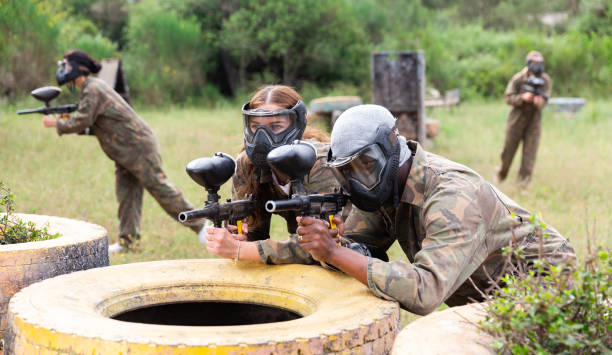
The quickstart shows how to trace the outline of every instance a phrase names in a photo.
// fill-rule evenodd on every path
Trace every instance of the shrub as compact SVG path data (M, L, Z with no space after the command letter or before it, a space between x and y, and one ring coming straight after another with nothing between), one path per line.
M294 85L302 80L312 80L324 85L339 79L354 82L367 78L368 60L367 38L356 21L349 3L343 0L331 0L327 1L311 0L245 0L242 6L223 22L220 45L228 51L239 65L243 78L248 66L257 65L263 71L268 70L285 83Z
M52 11L48 9L50 5L48 1L22 0L18 1L4 1L0 1L0 95L13 96L26 93L46 82L51 76L55 69L56 54L55 50L59 32L58 18L52 15Z
M59 233L53 234L49 234L46 227L39 229L35 226L33 222L24 222L11 215L14 211L14 203L13 196L8 188L0 181L0 207L4 212L0 218L0 245L20 243L53 239L59 237Z
M183 18L175 10L163 8L154 1L143 1L133 6L128 26L128 47L125 58L125 66L133 96L146 103L162 103L169 98L173 102L184 102L190 97L197 97L200 93L200 89L205 82L205 70L201 67L207 54L207 50L202 44L200 28L194 18Z
M514 354L579 354L606 353L612 351L612 256L609 251L600 248L588 255L584 264L570 270L548 264L541 257L535 266L535 270L525 271L519 268L513 268L513 273L503 277L497 285L485 319L479 323L483 330L494 337L494 347L501 352L510 352ZM520 257L521 249L505 251ZM533 219L540 233L540 238L545 238L541 234L540 223L537 219Z

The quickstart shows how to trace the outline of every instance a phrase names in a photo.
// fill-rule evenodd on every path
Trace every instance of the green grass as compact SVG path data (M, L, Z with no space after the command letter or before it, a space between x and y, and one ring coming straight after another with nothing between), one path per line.
M573 117L546 110L544 117L543 134L531 189L522 195L514 182L520 156L516 157L508 180L498 187L525 208L542 215L543 219L569 238L581 257L586 253L586 225L596 225L597 243L612 246L612 143L609 138L612 127L612 104L606 101L590 102L580 113ZM108 230L111 243L117 239L117 205L114 193L114 165L102 152L95 137L69 135L58 137L54 130L43 128L40 115L16 116L14 107L0 108L0 177L14 192L18 212L55 215L84 220L104 226ZM179 187L192 203L201 206L204 200L204 191L185 174L184 167L190 160L220 151L236 155L242 145L242 121L238 105L216 109L170 108L155 110L137 107L137 111L154 129L160 142L165 170L170 180ZM502 148L505 122L509 107L500 102L490 103L467 103L455 108L428 112L429 117L439 119L442 124L442 132L430 150L471 167L490 181ZM192 232L170 218L149 195L145 194L142 224L143 241L140 252L111 256L112 264L164 259L199 258L211 257ZM275 238L282 239L287 235L285 226L275 218L272 233ZM406 259L396 244L389 253L392 259ZM223 197L229 197L229 183L221 191ZM36 103L32 100L22 105L33 108ZM404 322L411 318L404 313Z

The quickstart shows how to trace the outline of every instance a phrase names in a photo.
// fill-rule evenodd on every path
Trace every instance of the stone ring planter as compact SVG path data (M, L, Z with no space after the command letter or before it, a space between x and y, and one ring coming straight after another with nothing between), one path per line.
M103 227L85 222L65 218L27 214L14 214L23 221L30 221L40 228L47 226L49 233L60 233L60 237L51 240L5 245L0 245L0 339L5 330L8 303L11 296L23 288L33 283L49 278L75 271L109 265L107 232Z
M6 338L7 349L12 353L129 354L331 354L335 353L372 354L389 353L399 326L399 308L397 303L380 299L372 295L364 285L344 275L315 266L295 265L266 266L258 263L211 259L195 260L173 260L126 264L94 269L61 276L27 287L12 298L9 308L9 325Z
M392 350L392 355L417 354L460 354L489 355L498 354L491 345L493 340L490 336L479 331L477 325L479 321L484 319L485 313L482 304L471 304L466 306L453 307L439 312L435 312L411 322L398 335Z

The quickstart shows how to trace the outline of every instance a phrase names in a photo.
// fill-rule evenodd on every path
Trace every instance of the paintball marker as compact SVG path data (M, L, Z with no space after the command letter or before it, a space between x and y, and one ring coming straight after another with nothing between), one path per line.
M531 92L535 96L539 95L548 100L548 96L543 92L543 88L545 85L545 81L542 77L536 76L528 76L526 83L522 84L522 89L526 92Z
M20 110L16 112L20 115L27 114L38 113L46 115L51 114L65 114L73 112L78 109L78 104L71 104L55 106L50 106L50 101L57 97L61 93L61 89L59 87L51 86L46 86L44 87L38 88L32 91L31 94L34 98L45 103L46 106L33 109Z
M241 200L232 202L228 199L226 203L219 203L220 195L217 193L221 186L234 174L236 167L235 160L230 156L224 153L218 152L211 157L201 158L194 160L187 164L186 169L189 176L197 183L205 188L208 194L204 208L179 213L178 218L180 222L184 222L195 219L202 218L206 218L212 221L215 227L221 227L224 222L238 226L238 234L242 234L241 220L252 214L255 208L255 203L249 195L245 200Z
M309 173L316 160L316 150L311 144L301 141L295 141L291 144L278 147L269 152L267 156L267 161L277 176L291 180L292 192L291 199L285 200L270 200L265 203L265 210L271 213L289 211L293 211L299 216L312 216L321 219L328 220L332 229L336 227L332 221L333 215L341 211L348 201L348 196L343 194L341 190L332 193L307 195L303 182L304 177Z

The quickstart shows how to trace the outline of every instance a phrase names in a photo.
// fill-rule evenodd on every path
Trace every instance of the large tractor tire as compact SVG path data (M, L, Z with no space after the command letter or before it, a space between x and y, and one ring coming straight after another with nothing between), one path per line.
M439 312L435 312L410 323L398 334L393 349L392 355L423 354L456 354L491 355L497 353L492 346L492 338L484 333L480 332L478 328L478 322L486 317L483 304L471 304L466 306L453 307Z
M6 340L8 353L125 354L382 354L389 353L399 326L399 309L397 303L374 297L364 285L340 273L326 270L317 266L294 265L268 266L258 263L211 259L196 260L174 260L118 265L65 275L30 286L13 297L9 307L10 319Z
M109 265L107 232L103 227L85 222L65 218L27 214L15 214L15 216L23 221L31 221L39 228L46 227L51 234L60 233L59 237L51 240L5 245L0 245L0 338L2 337L6 324L8 303L10 298L21 289L33 283L60 275L76 271Z

